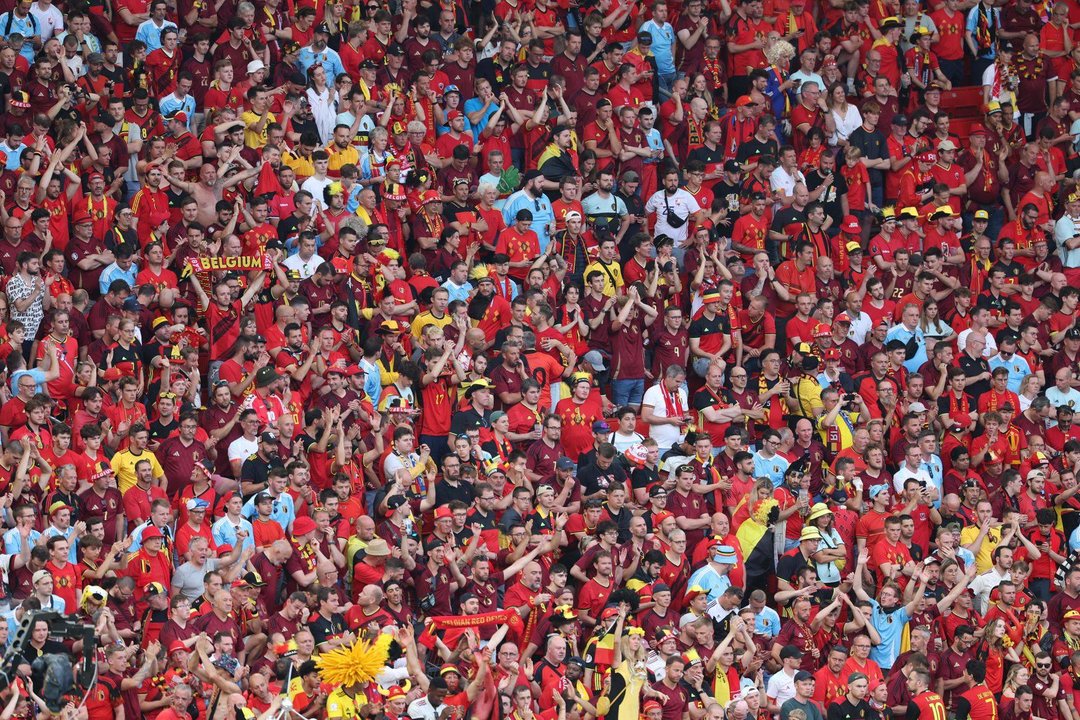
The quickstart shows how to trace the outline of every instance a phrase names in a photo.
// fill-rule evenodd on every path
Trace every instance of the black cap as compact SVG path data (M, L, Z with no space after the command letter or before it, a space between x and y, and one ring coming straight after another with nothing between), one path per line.
M386 505L389 510L395 510L405 504L406 504L407 500L405 496L400 494L395 494L387 498L385 502Z
M653 40L651 34L646 31L641 31L637 33L637 40L638 44L646 44L651 45Z
M795 673L794 682L798 682L810 680L815 680L814 675L807 671L801 670Z
M263 432L260 437L260 441L265 443L276 444L278 443L278 437L275 433L271 432Z
M315 27L314 32L322 34L331 35L332 33L329 27L326 23L322 23Z
M741 173L742 169L741 165L737 161L733 160L727 160L724 164L723 168L725 172L732 173Z
M1065 339L1076 340L1080 340L1080 328L1074 327L1068 330L1065 334Z
M377 63L369 59L365 59L359 66L359 68L362 69L377 70L379 66Z
M387 47L386 54L391 55L400 56L404 56L405 52L403 46L395 42L396 43L392 43Z
M542 177L542 173L537 169L528 169L522 176L522 184L527 183L538 177Z
M893 125L902 126L906 126L910 124L910 122L907 116L901 113L898 113L892 117L891 122Z
M260 574L254 571L250 571L243 574L241 580L247 585L251 587L258 588L265 587L267 584Z
M269 493L264 491L257 494L254 499L254 503L257 504L267 501L273 501L273 496Z
M787 645L782 648L780 655L780 660L789 659L801 659L804 654L796 645Z

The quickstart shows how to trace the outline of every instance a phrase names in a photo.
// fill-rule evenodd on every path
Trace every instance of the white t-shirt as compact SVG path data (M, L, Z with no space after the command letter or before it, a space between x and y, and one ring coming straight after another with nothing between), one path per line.
M781 706L789 699L795 697L795 690L794 675L789 675L782 670L770 677L766 690L768 698L774 699L777 706Z
M396 453L392 452L384 459L384 476L389 480L396 476L398 470L405 469L410 469L416 466L419 462L419 454L411 453L405 460Z
M663 424L661 425L650 425L649 436L655 440L660 448L667 448L672 447L683 439L685 432L681 431L679 425ZM644 394L642 404L651 406L653 415L660 417L670 417L667 413L667 404L664 399L664 392L659 382L648 389ZM682 408L688 411L689 407L687 395L683 388L679 386L676 390Z
M791 197L796 184L805 184L805 177L800 171L796 170L792 173L787 172L783 167L777 166L770 175L770 184L771 188L774 192L779 191L786 197Z
M437 720L446 704L436 707L431 704L427 695L411 702L407 708L408 716L414 720Z
M677 247L687 239L690 216L702 210L694 197L686 189L679 188L673 195L667 196L664 189L659 190L650 197L646 204L646 212L656 214L656 222L654 230L654 236L662 234L666 235L674 240ZM671 226L668 222L669 212L685 221L677 228Z
M1074 388L1070 388L1064 392L1060 391L1054 384L1045 391L1046 398L1055 409L1062 406L1067 406L1071 407L1075 410L1080 408L1080 391Z
M283 261L283 265L290 270L296 270L300 275L301 280L305 280L311 277L319 266L326 261L317 253L313 254L309 259L304 260L298 252L288 257Z
M242 436L235 440L229 445L228 456L230 461L238 460L242 461L247 459L258 451L258 438L249 441Z
M983 353L983 357L988 359L997 354L997 347L996 342L993 336L990 332L985 332L984 337L986 344ZM971 334L972 330L968 328L959 333L957 340L957 347L959 352L963 352L966 347L967 338Z

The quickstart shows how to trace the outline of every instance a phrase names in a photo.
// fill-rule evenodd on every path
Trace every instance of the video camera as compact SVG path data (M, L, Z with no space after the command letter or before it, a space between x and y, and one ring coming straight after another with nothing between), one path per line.
M5 689L15 681L20 660L31 638L34 626L41 620L48 624L50 637L83 641L82 659L74 665L67 654L49 653L35 660L31 665L33 685L38 696L45 701L47 708L54 713L60 712L74 691L86 692L96 682L97 668L95 657L97 641L94 626L69 619L55 611L33 610L25 615L0 663L0 690Z

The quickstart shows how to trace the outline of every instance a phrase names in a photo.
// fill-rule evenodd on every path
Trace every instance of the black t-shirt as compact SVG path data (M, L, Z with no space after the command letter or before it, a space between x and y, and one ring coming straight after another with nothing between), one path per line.
M793 585L802 569L810 565L797 547L795 550L784 555L780 558L777 564L777 578L781 578L786 580Z
M647 488L660 480L657 470L646 467L633 469L631 476L631 485L633 489Z
M28 643L23 651L22 656L27 664L32 664L33 661L44 655L51 654L61 654L66 655L67 651L64 644L47 638L40 651Z
M179 419L174 415L173 421L167 424L163 424L160 419L156 420L150 424L149 429L150 439L153 441L160 441L168 438L171 433L179 427Z
M957 365L963 370L965 377L970 378L976 377L983 373L989 373L990 371L987 359L980 357L972 359L967 352L961 354ZM989 391L990 383L988 379L983 379L969 385L965 388L965 392L970 396L977 399L981 395Z
M703 315L691 323L688 330L689 338L698 339L717 334L723 335L727 335L731 333L730 322L726 313L717 313L711 320Z
M490 422L488 418L489 412L483 415L477 412L474 408L470 407L469 409L455 414L452 421L450 433L457 436L464 435L469 428L478 427L490 427Z
M779 210L774 214L773 221L769 229L773 232L782 233L786 226L796 224L801 225L806 222L806 217L805 210L798 210L793 206L789 206Z
M839 200L848 193L848 186L840 173L834 172L832 176L832 184L819 196L818 201L822 203L826 213L833 221L833 227L838 227L843 219L843 209ZM812 192L824 183L825 178L819 170L814 170L805 174L808 191Z
M689 153L688 159L700 161L707 166L712 165L721 166L725 160L725 153L722 147L718 146L714 149L710 149L707 145L703 145L695 149Z
M878 129L868 132L861 125L848 138L849 146L858 147L862 152L862 156L872 160L885 159L889 157L885 135ZM881 186L884 182L884 172L877 168L868 170L869 178L872 186Z
M764 141L760 141L755 137L750 140L740 145L735 158L740 164L751 158L755 158L767 155L775 157L779 156L779 147L777 141L771 138Z
M582 494L591 495L603 490L605 491L617 484L621 484L625 487L628 479L625 471L618 463L612 462L607 469L600 469L595 463L584 467L579 467L577 480L580 484Z
M444 481L439 481L436 485L435 489L436 493L436 505L441 506L445 505L454 500L458 500L468 505L472 505L474 494L472 486L467 483L459 482L458 486L454 487Z
M865 699L853 705L845 696L844 700L830 704L827 710L827 720L869 720L877 717L877 714Z
M277 467L285 467L280 457L276 455L272 456L269 461L264 460L257 455L254 455L243 462L241 469L241 480L255 484L268 485L268 474L271 469Z
M343 616L341 613L336 613L329 617L325 617L317 613L309 623L309 628L313 636L317 646L336 636L343 634L348 628Z

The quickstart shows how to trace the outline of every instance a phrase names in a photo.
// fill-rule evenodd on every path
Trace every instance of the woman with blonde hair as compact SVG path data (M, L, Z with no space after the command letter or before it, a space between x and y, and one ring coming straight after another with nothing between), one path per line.
M1032 402L1041 392L1043 383L1039 376L1033 373L1027 376L1022 380L1018 396L1019 404L1018 413L1025 412L1030 406Z
M1015 693L1018 688L1027 684L1030 677L1030 671L1026 665L1022 663L1016 663L1009 669L1000 692L1000 708L1001 712L1005 712L1012 703L1015 698Z

